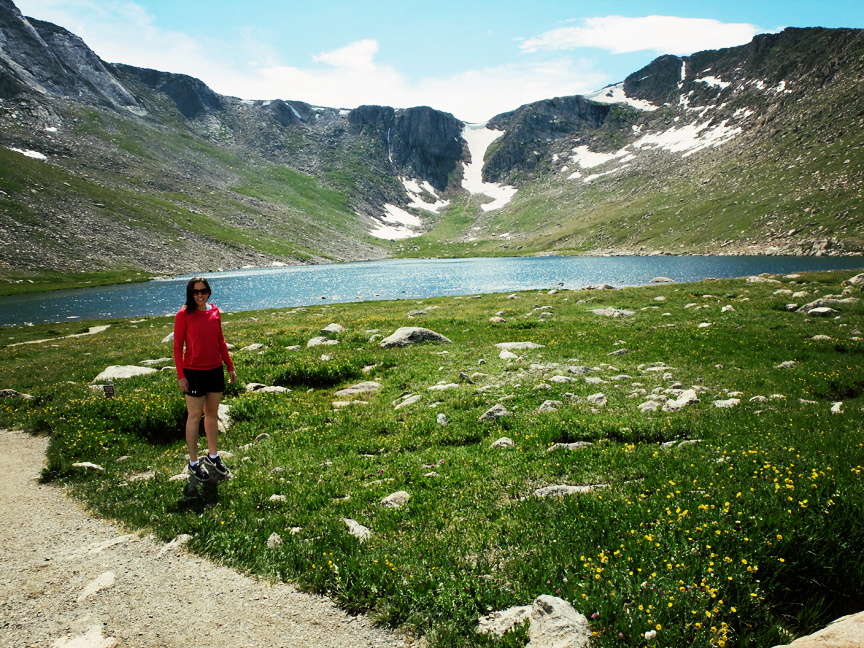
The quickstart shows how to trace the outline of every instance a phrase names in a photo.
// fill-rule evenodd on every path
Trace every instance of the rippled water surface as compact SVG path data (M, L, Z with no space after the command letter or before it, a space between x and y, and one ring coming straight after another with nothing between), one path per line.
M211 299L224 311L238 311L351 301L426 297L512 291L554 287L560 282L570 289L601 283L623 286L645 285L655 276L666 276L678 282L697 281L707 277L724 278L770 273L862 268L864 260L858 257L623 257L600 258L573 257L513 257L435 260L400 260L242 270L206 274L214 292ZM0 297L0 326L81 319L99 319L174 314L185 300L185 284L192 275L184 275L170 280L5 297Z

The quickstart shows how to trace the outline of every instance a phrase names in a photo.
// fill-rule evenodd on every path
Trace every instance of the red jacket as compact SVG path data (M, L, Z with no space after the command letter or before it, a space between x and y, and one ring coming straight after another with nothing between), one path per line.
M174 357L178 380L185 378L184 369L206 370L220 367L224 362L230 372L234 369L224 337L222 329L219 309L214 305L208 303L208 311L195 310L190 313L184 307L180 309L175 317L174 334ZM185 342L185 354L183 348Z

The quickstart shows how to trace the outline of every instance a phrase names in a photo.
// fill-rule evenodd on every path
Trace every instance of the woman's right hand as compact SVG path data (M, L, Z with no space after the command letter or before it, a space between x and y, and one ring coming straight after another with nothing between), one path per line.
M181 391L185 393L189 391L188 379L184 378L180 379L178 379L178 385Z

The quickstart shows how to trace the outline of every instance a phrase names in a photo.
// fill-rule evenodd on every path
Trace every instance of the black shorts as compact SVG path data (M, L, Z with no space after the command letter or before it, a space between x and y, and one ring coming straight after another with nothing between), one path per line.
M222 393L225 389L225 383L223 366L221 365L213 369L206 370L184 369L184 373L189 385L189 389L185 394L191 397L203 397L208 393Z

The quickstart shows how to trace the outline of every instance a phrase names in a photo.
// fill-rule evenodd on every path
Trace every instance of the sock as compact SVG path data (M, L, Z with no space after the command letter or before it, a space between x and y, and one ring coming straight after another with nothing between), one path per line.
M198 465L199 463L199 461L197 460L193 462L191 460L189 464L192 467L194 467Z
M211 460L215 460L218 458L218 454L216 455L209 454L209 452L208 451L208 456Z

